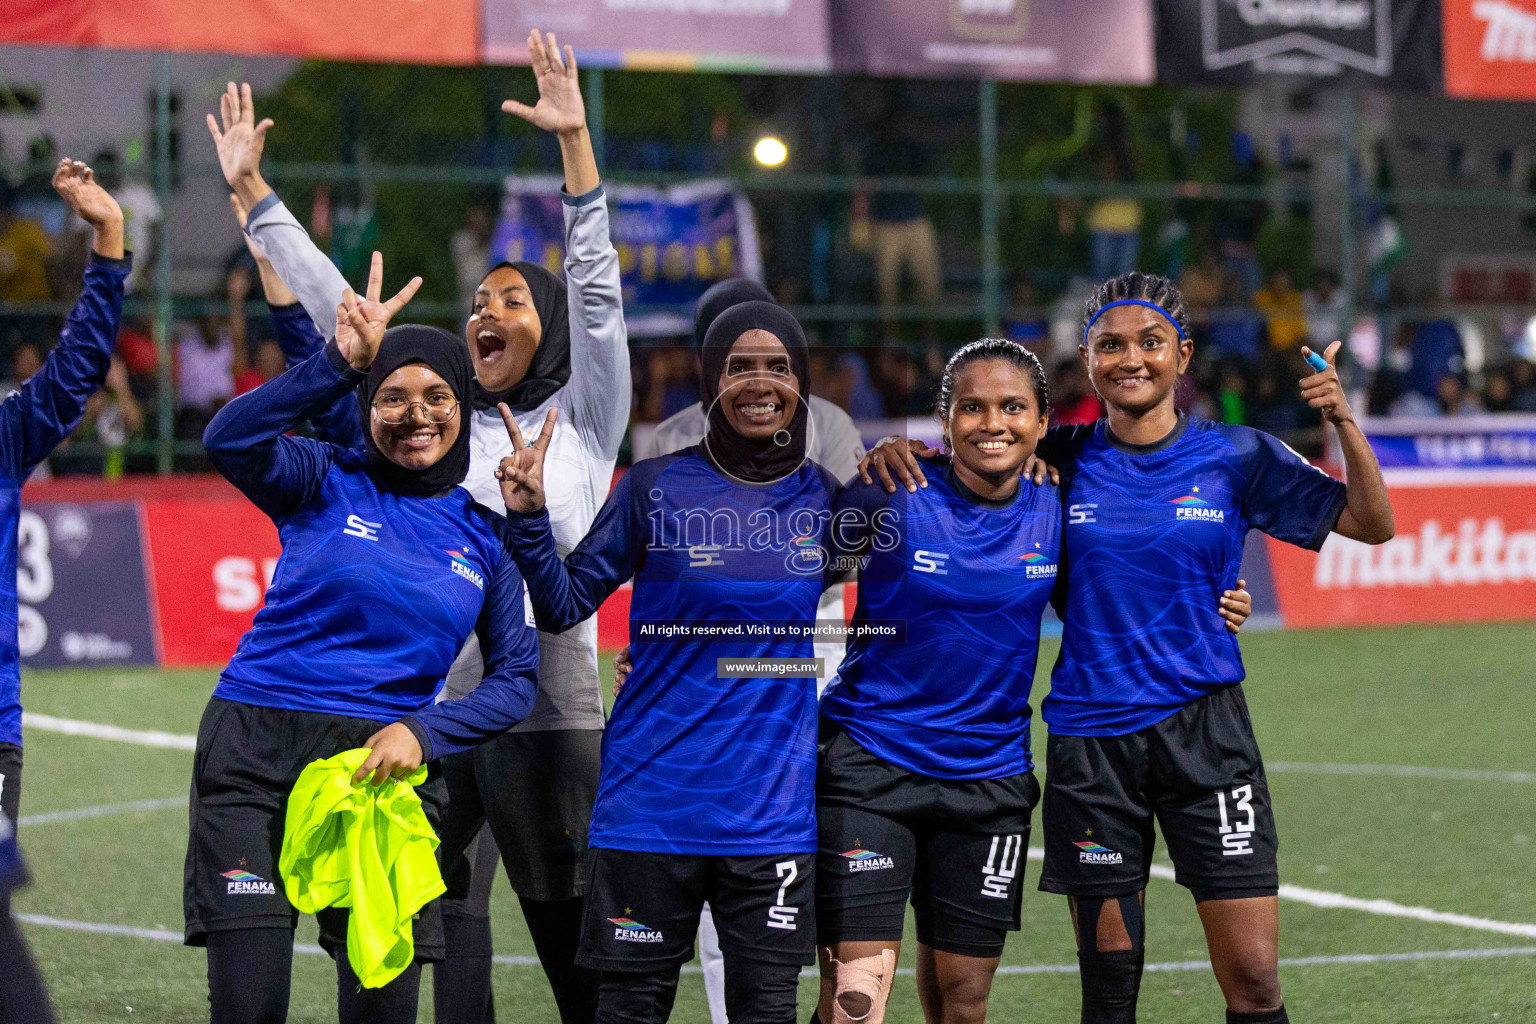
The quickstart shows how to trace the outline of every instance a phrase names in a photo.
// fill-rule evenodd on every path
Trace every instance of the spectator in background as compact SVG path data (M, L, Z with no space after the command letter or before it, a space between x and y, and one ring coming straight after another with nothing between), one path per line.
M1193 330L1199 335L1204 334L1212 320L1214 310L1220 305L1228 285L1213 246L1207 245L1202 248L1198 262L1184 270L1179 279L1179 285Z
M251 391L282 373L285 368L285 356L279 344L274 339L267 339L260 342L255 351L255 357L251 364L234 378L234 394L238 396Z
M1482 399L1485 410L1494 413L1513 411L1514 390L1508 372L1502 368L1496 368L1485 375Z
M849 382L846 405L842 408L855 420L881 418L884 414L883 401L873 382L867 361L861 353L844 351L837 358L836 372L846 377Z
M1440 378L1437 387L1437 397L1441 414L1454 417L1478 415L1484 411L1478 395L1468 387L1461 375L1453 373L1447 373Z
M20 215L16 209L17 195L7 181L0 177L0 301L38 301L52 298L47 276L47 264L51 247L48 235L37 223Z
M124 215L124 226L127 249L135 254L133 270L125 286L125 295L140 290L153 280L157 256L157 226L162 218L163 212L153 190L142 181L134 178L124 178L116 151L103 149L92 161L98 181L117 198Z
M43 357L39 347L29 342L18 345L12 352L9 378L0 383L0 400L7 398L43 366Z
M450 245L457 281L457 298L460 310L468 310L472 307L475 293L491 265L489 250L494 224L490 207L486 203L477 202L470 205L465 214L465 223L451 236Z
M887 311L900 304L903 273L911 275L917 304L937 304L942 291L942 275L937 235L920 193L899 189L878 191L872 195L856 194L854 198L854 220L867 219L876 276L878 303ZM877 119L863 162L864 173L871 176L921 177L928 172L928 150L907 131L898 126L890 115ZM895 336L895 319L888 315L885 322L887 338Z
M1248 421L1246 399L1247 401L1248 379L1237 364L1229 362L1220 366L1220 383L1215 398L1221 422L1240 425L1245 425Z
M1321 352L1335 340L1348 340L1345 321L1346 311L1346 297L1339 288L1340 282L1337 272L1325 268L1316 272L1313 288L1306 293L1303 299L1308 344L1315 351Z
M129 381L136 398L144 402L152 399L159 386L159 355L149 323L142 319L125 319L119 330L116 351L124 360L129 376Z
M638 419L643 422L656 423L667 419L696 402L698 393L695 355L691 351L675 344L647 351L645 363L645 391L641 401Z
M1510 406L1512 411L1527 413L1536 413L1536 363L1526 359L1518 358L1510 365L1509 374L1512 391Z
M1027 275L1020 274L1014 281L1010 290L1009 305L1004 325L1004 337L1026 346L1043 360L1049 358L1051 345L1050 323L1041 306L1039 296L1034 284Z
M1126 197L1103 197L1093 202L1088 209L1087 220L1091 249L1092 277L1097 280L1105 280L1137 269L1143 213L1139 200ZM1128 168L1120 166L1113 153L1105 152L1099 162L1099 173L1102 181L1130 182L1132 178Z
M1247 425L1273 435L1283 437L1300 426L1301 420L1299 409L1295 400L1281 388L1281 376L1275 372L1260 372L1256 377L1252 401L1247 406Z
M234 345L229 335L216 318L204 316L192 322L181 322L176 326L177 340L175 346L176 372L176 437L199 440L213 416L234 394Z
M97 473L109 480L120 479L124 473L126 458L126 444L144 427L144 415L130 388L126 364L120 357L114 355L103 387L87 401L85 413L80 425L71 436L70 442L95 443L104 449L103 455L80 462L75 460L73 470L60 468L60 473L71 472ZM56 458L68 454L65 448Z
M1051 423L1056 426L1093 423L1101 417L1102 412L1099 400L1093 391L1080 357L1073 355L1062 359L1056 364L1049 391L1051 398Z
M1308 340L1308 324L1306 319L1303 296L1296 288L1290 270L1279 266L1270 273L1267 285L1253 296L1254 305L1265 315L1268 342L1271 349L1282 352L1291 352Z

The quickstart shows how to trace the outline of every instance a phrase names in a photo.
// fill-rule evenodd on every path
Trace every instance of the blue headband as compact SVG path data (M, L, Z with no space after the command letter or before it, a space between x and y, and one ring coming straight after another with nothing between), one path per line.
M1175 329L1180 340L1186 340L1184 331L1172 314L1162 306L1149 301L1138 299L1125 299L1109 303L1098 310L1085 326L1083 332L1082 344L1086 347L1089 330L1105 312L1116 307L1131 305L1143 306L1154 310L1163 316Z

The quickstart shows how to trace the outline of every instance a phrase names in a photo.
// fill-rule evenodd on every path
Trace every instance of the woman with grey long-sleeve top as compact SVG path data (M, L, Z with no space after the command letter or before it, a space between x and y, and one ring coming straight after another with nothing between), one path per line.
M559 410L546 468L552 529L562 557L585 535L610 488L617 452L627 426L631 388L617 255L609 240L607 207L593 156L572 55L533 33L528 47L541 98L533 108L509 100L502 108L558 135L564 164L565 282L532 263L502 263L486 274L464 329L479 385L470 422L471 466L463 485L478 499L500 509L500 489L493 472L512 447L496 406L506 402L526 434L536 435L549 409ZM580 927L581 865L597 779L604 714L597 663L595 618L559 636L540 632L539 692L533 712L520 726L443 771L451 783L449 815L472 834L487 817L566 1024L592 1020L597 986L573 962ZM225 177L248 212L246 230L322 332L329 334L346 282L259 175L259 156L268 121L255 125L248 87L238 94L232 85L223 102L235 110L234 127L216 135ZM449 960L437 968L437 1020L480 1021L489 994L491 949L488 910L464 900L456 916L444 909ZM473 643L460 657L446 687L450 698L474 689L482 669ZM468 894L467 863L443 864L452 895Z

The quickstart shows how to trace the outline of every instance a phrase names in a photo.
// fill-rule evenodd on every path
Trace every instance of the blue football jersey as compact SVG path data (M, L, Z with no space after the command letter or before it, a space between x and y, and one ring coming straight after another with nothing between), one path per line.
M747 626L772 622L813 623L827 564L824 532L837 482L812 462L772 485L751 486L724 478L694 447L637 463L614 488L588 534L561 564L544 513L508 515L516 553L540 628L557 633L590 616L608 595L633 576L630 618L632 672L617 698L604 736L601 775L588 838L592 847L721 856L815 851L816 679L719 678L719 659L812 658L813 638L753 634ZM713 638L667 639L664 624L711 622L741 631Z
M526 619L521 578L506 548L505 524L460 487L438 497L403 496L379 489L367 471L366 453L283 433L350 394L360 375L347 366L334 345L225 406L212 421L203 439L214 466L275 521L283 547L266 600L219 680L214 696L252 705L343 715L386 722L407 718L428 759L467 749L506 730L529 713L536 691L537 641ZM433 705L433 699L470 634L478 635L486 663L485 682L468 698Z
M1271 436L1246 427L1181 417L1175 429L1162 442L1141 446L1124 443L1108 432L1107 422L1051 430L1040 454L1060 468L1065 509L1063 583L1054 599L1064 624L1063 643L1042 712L1053 733L1085 736L1123 735L1150 726L1218 687L1242 681L1244 671L1238 643L1218 613L1221 592L1236 586L1246 532L1256 528L1278 539L1316 550L1333 528L1345 503L1345 487Z
M40 370L0 404L0 656L0 743L22 745L20 686L19 613L17 588L18 528L21 512L21 489L30 473L79 424L89 398L101 387L108 372L120 318L124 281L131 271L131 255L117 260L91 253L85 274L83 291L69 315L58 342Z
M855 636L821 709L867 751L917 774L948 779L1001 778L1031 769L1029 697L1037 658L1042 614L1057 580L1062 509L1056 487L1023 482L1014 497L997 503L978 497L956 479L946 460L928 462L926 489L888 495L882 485L853 482L839 498L832 529L839 548L849 540L840 533L850 525L867 529L854 622L890 621L904 623L904 642Z

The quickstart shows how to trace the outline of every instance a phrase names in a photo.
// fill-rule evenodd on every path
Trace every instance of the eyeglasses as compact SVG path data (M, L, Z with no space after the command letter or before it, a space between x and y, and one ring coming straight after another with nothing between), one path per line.
M439 425L447 423L453 419L457 412L459 404L451 395L443 394L430 395L423 401L409 401L402 397L387 397L377 400L372 406L380 421L394 426L405 421L413 406L421 406L426 419L432 424Z

